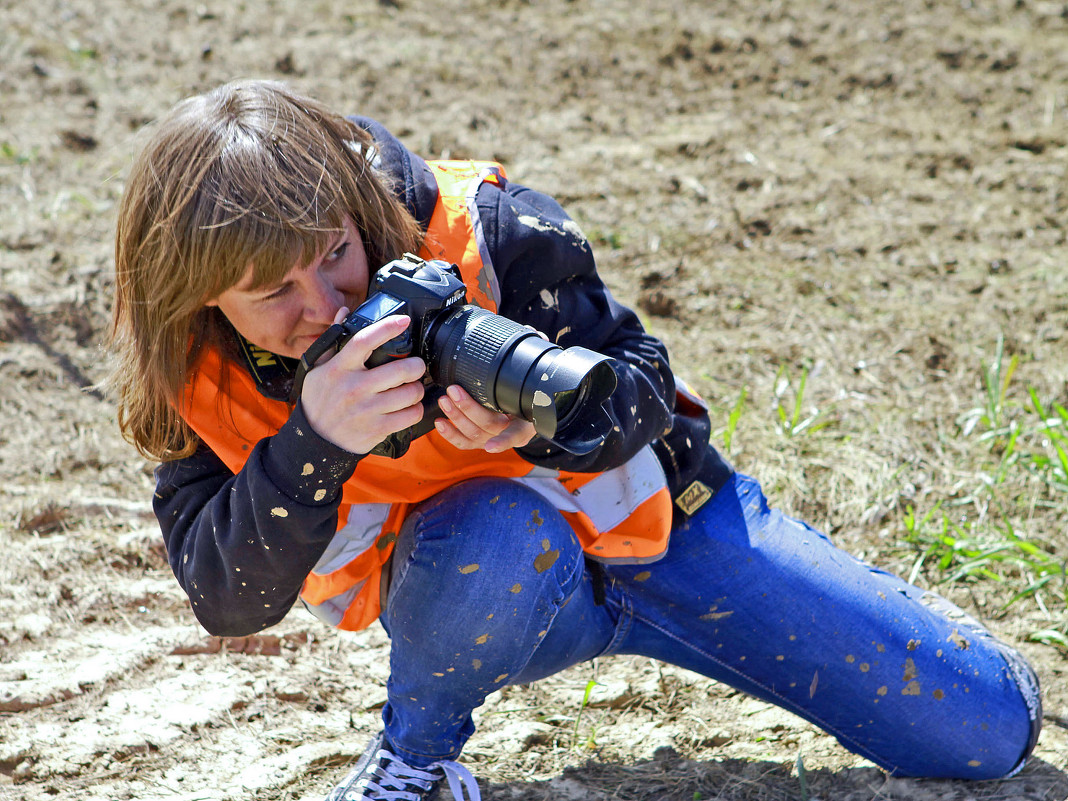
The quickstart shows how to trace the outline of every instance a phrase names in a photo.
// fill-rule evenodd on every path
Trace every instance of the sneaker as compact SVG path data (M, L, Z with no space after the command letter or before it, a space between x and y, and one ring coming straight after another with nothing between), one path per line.
M455 801L481 801L478 785L470 772L457 762L444 760L419 768L409 765L385 744L384 733L380 732L370 744L352 771L327 797L324 801L431 801L438 798L441 780L445 779Z

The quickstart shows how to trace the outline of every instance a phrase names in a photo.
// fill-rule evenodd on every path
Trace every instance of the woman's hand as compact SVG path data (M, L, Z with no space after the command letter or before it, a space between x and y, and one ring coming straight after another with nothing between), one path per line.
M306 376L301 396L305 414L313 429L326 440L352 453L365 455L390 434L413 426L422 418L424 387L420 380L427 367L420 358L409 357L371 368L364 364L374 350L405 331L411 321L407 316L395 315L376 322L353 335L337 354L317 364ZM342 320L349 310L341 308L335 322Z
M446 416L435 421L436 430L454 446L461 449L482 449L493 454L525 445L536 435L532 424L522 419L485 408L476 401L461 386L453 385L447 388L447 394L439 400L439 406Z

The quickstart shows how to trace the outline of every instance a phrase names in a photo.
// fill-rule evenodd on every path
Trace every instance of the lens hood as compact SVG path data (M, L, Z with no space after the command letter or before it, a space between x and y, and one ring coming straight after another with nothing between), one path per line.
M611 431L612 421L602 406L616 388L617 380L609 357L582 347L546 351L523 385L521 403L522 415L533 423L538 434L567 451L579 455L588 453L601 444Z

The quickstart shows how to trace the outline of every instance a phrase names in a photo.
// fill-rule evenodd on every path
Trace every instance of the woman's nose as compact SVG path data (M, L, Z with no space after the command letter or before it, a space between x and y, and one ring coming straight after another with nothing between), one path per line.
M320 276L313 276L309 281L305 293L305 307L304 314L307 319L316 323L331 324L337 311L345 302L344 295L329 281Z

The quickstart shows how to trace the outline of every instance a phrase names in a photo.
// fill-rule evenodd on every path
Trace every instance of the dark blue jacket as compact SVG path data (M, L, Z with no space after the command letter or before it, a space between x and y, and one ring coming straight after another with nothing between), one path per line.
M543 332L560 347L579 345L613 357L618 385L608 404L615 426L604 444L586 456L575 456L537 438L518 452L531 463L570 471L595 472L619 466L650 442L662 463L674 496L698 477L715 491L728 478L731 468L708 443L710 424L705 410L688 403L676 404L676 387L664 344L645 331L633 311L615 301L597 274L591 247L555 199L517 184L507 183L502 187L484 183L476 198L488 247L502 293L498 313ZM298 598L302 583L335 534L341 486L353 473L359 458L314 435L298 402L288 423L275 435L260 441L237 476L203 444L191 457L159 465L154 503L174 573L190 598L196 616L210 633L229 636L249 634L279 622ZM425 228L437 200L436 184L425 162L407 149L379 124L366 118L352 118L374 136L381 170L393 178L395 191ZM314 486L306 486L285 466L319 460L329 458L335 483L322 498L321 470ZM262 385L263 394L285 397L286 385ZM281 501L291 513L284 519L265 513Z

